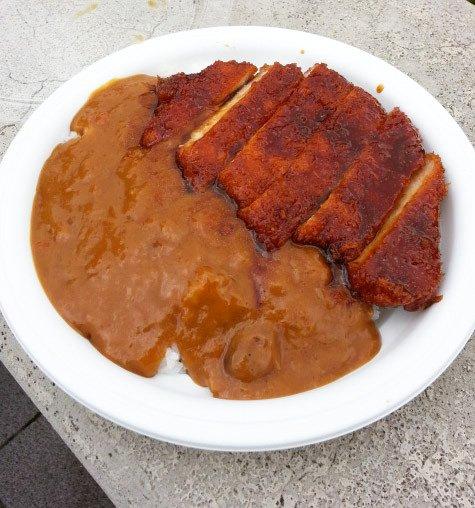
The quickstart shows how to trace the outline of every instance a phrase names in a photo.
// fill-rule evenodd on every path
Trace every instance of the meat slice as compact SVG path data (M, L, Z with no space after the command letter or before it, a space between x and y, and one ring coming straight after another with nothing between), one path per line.
M258 241L270 250L280 247L290 238L297 227L309 218L314 210L328 195L338 182L344 172L360 152L364 144L375 135L385 116L380 104L369 94L356 86L341 103L335 113L328 118L309 141L305 150L284 175L280 177L259 197L249 206L240 210L238 214L250 229L254 230Z
M283 174L304 149L308 140L329 114L333 112L340 100L346 96L353 87L346 79L323 64L318 64L311 69L290 98L249 141L234 159L220 174L218 180L221 185L240 207L248 206L271 185L274 180Z
M414 176L397 206L390 215L377 235L356 260L347 264L348 277L353 289L363 301L384 307L402 306L407 310L421 310L440 300L438 289L442 274L439 247L439 212L440 204L447 191L443 168L439 157L433 154L426 155L424 166Z
M357 159L343 177L338 185L314 215L297 229L294 235L294 240L300 243L312 244L329 250L335 261L350 261L356 258L374 237L384 221L395 205L396 201L414 173L421 168L424 158L424 153L418 133L405 114L396 108L388 115L377 140L367 145Z
M180 73L163 80L159 80L157 84L157 105L149 124L142 135L141 144L145 147L150 147L155 144L177 135L185 135L195 127L196 123L202 121L211 114L237 90L247 82L256 71L256 67L250 63L231 61L225 62L217 61L200 72L195 74L188 74Z
M192 133L190 140L179 148L177 155L177 160L182 169L184 176L196 190L205 188L214 182L218 175L248 140L270 117L274 112L290 95L298 84L302 77L302 71L294 64L284 65L277 63L271 66L264 66L251 82L244 87L214 115L205 123Z

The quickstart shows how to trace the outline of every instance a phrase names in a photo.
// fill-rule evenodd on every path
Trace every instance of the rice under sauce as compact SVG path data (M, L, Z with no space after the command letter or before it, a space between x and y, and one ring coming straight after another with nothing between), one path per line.
M255 399L289 395L323 385L351 371L370 360L380 349L380 338L368 306L353 299L344 286L332 280L332 272L318 250L289 243L270 255L261 254L243 223L236 218L234 208L213 190L197 193L188 192L174 161L178 138L144 149L139 147L140 137L155 107L155 78L141 75L115 81L98 90L75 116L70 127L79 136L56 147L42 169L32 212L31 243L38 275L51 301L62 317L108 358L127 369L144 376L155 376L167 348L176 344L188 374L200 385L208 386L216 398Z

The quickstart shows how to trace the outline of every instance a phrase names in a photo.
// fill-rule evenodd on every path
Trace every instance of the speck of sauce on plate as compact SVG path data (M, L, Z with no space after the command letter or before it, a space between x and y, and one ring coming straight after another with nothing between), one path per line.
M303 49L301 49L300 52L300 54L305 54L305 50Z
M382 84L378 84L376 88L376 92L378 93L382 93L384 90L384 85Z
M156 105L155 78L142 75L111 81L94 93L73 119L70 129L79 135L56 147L44 165L39 179L32 213L31 244L37 272L48 296L60 315L108 358L127 369L144 376L155 376L167 347L176 344L188 373L197 384L208 386L215 397L234 399L259 399L293 394L325 384L368 362L380 349L380 338L368 306L353 299L345 287L333 280L330 267L317 249L288 243L276 252L265 256L257 250L250 233L236 216L234 208L213 190L197 193L188 192L175 162L175 151L180 139L168 140L149 149L140 148L139 139Z
M77 12L76 11L75 17L79 18L80 17L89 13L91 13L97 9L98 5L98 3L96 2L92 2L94 3L91 3L81 10Z
M137 43L140 43L144 41L145 40L145 36L142 34L136 34L132 37L134 37L134 41Z

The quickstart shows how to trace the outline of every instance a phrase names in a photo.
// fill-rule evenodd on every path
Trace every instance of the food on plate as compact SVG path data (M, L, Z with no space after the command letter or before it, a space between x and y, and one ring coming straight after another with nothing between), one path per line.
M156 85L156 98L157 102L153 115L142 136L141 142L144 147L150 147L159 142L174 136L179 132L185 134L192 130L196 123L202 121L215 112L217 108L248 81L255 74L256 66L246 62L239 63L234 61L225 62L217 61L198 73L189 75L181 73L164 80L159 78ZM186 125L187 129L182 128Z
M38 273L49 297L62 316L109 359L138 374L152 377L158 370L166 349L175 343L189 375L198 383L209 387L215 396L246 399L286 395L324 384L360 366L377 353L381 342L369 306L353 298L346 288L332 279L331 268L315 248L288 244L269 258L257 250L248 230L225 200L212 190L189 192L175 163L175 150L183 134L178 131L176 138L144 150L138 144L155 104L155 78L139 76L117 81L93 95L72 121L71 129L82 135L56 147L41 172L32 217L32 246Z
M297 227L308 218L338 182L340 178L362 149L365 143L372 139L384 118L384 112L378 102L369 94L355 86L352 91L338 104L334 112L328 115L314 135L310 138L304 150L283 175L276 179L266 191L247 207L239 210L238 216L242 218L248 227L256 233L257 240L269 250L279 248L290 238Z
M295 241L318 246L329 251L335 261L350 261L356 258L377 233L385 219L394 207L398 198L409 182L411 177L423 165L424 153L419 134L405 114L395 108L386 118L376 138L365 146L361 153L341 179L338 184L314 215L300 226L294 235Z
M333 284L331 270L321 255L310 248L288 244L269 258L253 257L250 273L243 281L252 282L253 296L233 290L236 273L219 273L208 269L197 272L182 302L183 316L180 325L185 335L178 341L178 347L187 370L193 379L210 389L216 396L235 399L267 398L295 393L325 384L369 361L380 349L380 339L371 317L371 308L354 299L342 284Z
M443 168L439 157L433 154L427 154L421 170L415 175L394 209L374 239L366 248L357 259L347 265L349 280L353 288L363 300L369 303L386 307L390 306L401 305L407 310L421 310L440 300L438 290L442 276L439 246L440 237L439 226L439 212L440 204L447 191Z
M140 75L114 81L94 93L73 119L70 129L79 135L55 148L41 171L32 213L31 244L38 275L50 299L62 317L110 360L142 376L155 376L169 348L176 348L186 371L196 383L208 387L216 398L259 399L293 394L328 383L368 362L380 349L380 337L373 319L372 304L418 310L437 301L441 272L439 246L439 205L447 190L442 165L436 154L425 155L417 131L399 109L387 114L373 97L321 63L304 75L295 64L263 66L259 71L251 63L216 62L197 74L158 78ZM343 265L330 264L318 247L326 249Z
M188 141L177 150L177 159L184 176L195 190L206 188L213 183L218 175L248 140L270 117L282 102L286 100L301 80L302 72L295 64L284 65L277 63L270 66L264 66L253 79L249 82L225 104L209 119L192 133Z
M239 207L248 206L271 185L273 181L283 174L289 168L304 149L309 139L325 119L335 108L340 99L346 96L352 88L351 84L343 77L323 64L318 64L312 68L289 99L251 139L220 174L218 179L220 184L229 196L235 200Z

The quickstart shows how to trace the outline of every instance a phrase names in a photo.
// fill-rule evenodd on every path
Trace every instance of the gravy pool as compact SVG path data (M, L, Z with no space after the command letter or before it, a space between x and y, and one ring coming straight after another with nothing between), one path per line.
M192 193L187 190L175 162L176 139L145 149L139 147L140 138L155 106L154 77L140 75L112 82L95 92L73 120L70 128L79 136L56 147L42 169L32 212L31 243L38 275L51 301L62 317L108 358L127 369L144 376L156 375L167 347L176 344L189 376L198 384L209 387L215 397L235 399L257 399L289 395L323 385L367 363L380 349L380 338L369 307L353 299L344 286L332 280L332 271L318 250L289 243L269 256L257 250L250 233L235 215L234 206L215 191Z

